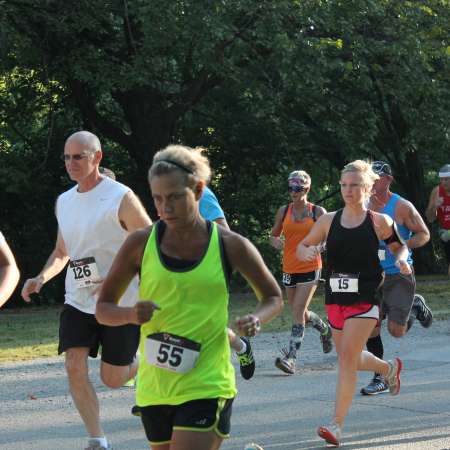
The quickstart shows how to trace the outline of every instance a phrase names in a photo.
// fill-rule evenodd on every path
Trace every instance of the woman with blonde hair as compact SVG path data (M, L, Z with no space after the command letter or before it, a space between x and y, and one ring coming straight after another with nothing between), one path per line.
M245 238L201 217L198 204L204 187L210 176L209 160L198 150L176 145L158 152L149 171L149 182L153 198L160 220L151 226L133 233L121 248L104 283L97 305L96 317L99 321L112 326L130 323L141 324L140 359L136 397L144 428L152 450L217 450L229 433L232 403L236 393L234 369L230 361L230 348L227 331L228 315L229 280L232 271L237 270L247 279L260 301L254 312L237 319L236 324L239 335L255 336L262 326L279 313L283 306L280 289L255 247ZM119 300L122 292L136 274L140 274L140 301L132 308L120 307Z
M315 292L320 278L322 263L320 253L312 261L300 261L296 255L296 249L298 245L310 231L317 219L327 212L321 207L308 202L307 197L311 187L311 179L308 173L299 169L290 173L288 177L288 189L292 202L279 208L276 214L275 223L271 231L270 242L272 246L283 252L283 282L292 314L293 322L288 349L283 350L284 355L275 359L275 366L287 374L294 374L298 355L304 336L306 322L310 323L318 331L324 353L329 353L332 349L331 328L319 316L308 308ZM283 241L280 236L284 237Z
M302 261L312 261L317 257L321 245L326 242L327 252L326 296L325 300L328 317L338 357L338 375L334 415L330 425L318 427L318 435L328 443L338 446L341 442L342 427L352 401L355 390L358 370L377 372L384 376L392 395L397 395L400 390L400 374L403 362L398 358L392 361L385 361L364 350L364 346L379 318L379 302L375 293L383 281L383 273L378 256L379 240L384 240L396 258L396 262L402 274L411 274L411 268L407 262L408 250L397 231L393 220L385 214L377 213L367 209L366 202L371 193L373 184L378 177L373 171L369 163L361 160L357 160L346 165L342 171L340 182L342 198L345 204L344 208L321 216L305 239L298 245L297 254Z

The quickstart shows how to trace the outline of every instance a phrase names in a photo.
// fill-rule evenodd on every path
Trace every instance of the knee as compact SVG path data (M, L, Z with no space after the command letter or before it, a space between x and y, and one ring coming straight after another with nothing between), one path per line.
M127 376L129 373L129 367L128 366L124 367L118 367L114 369L110 369L106 370L106 369L102 367L100 373L100 377L104 385L112 389L116 389L122 387L125 382L128 381Z
M70 381L73 382L82 380L86 378L88 374L87 364L85 360L74 355L66 354L65 366L66 372Z
M406 333L406 326L401 326L397 324L389 324L388 326L388 330L392 337L398 338L403 337Z
M339 353L339 365L340 369L355 371L356 373L357 369L359 356L360 354L354 351L350 348L342 348Z

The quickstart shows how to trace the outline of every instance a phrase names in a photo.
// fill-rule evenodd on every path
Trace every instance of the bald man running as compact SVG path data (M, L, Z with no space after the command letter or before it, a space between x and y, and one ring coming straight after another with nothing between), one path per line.
M149 226L151 221L137 197L128 187L100 174L99 165L102 158L101 144L96 135L86 131L81 131L70 135L65 144L63 157L68 176L78 184L59 196L55 207L58 229L55 247L43 268L37 276L26 281L22 290L22 297L30 302L30 294L39 292L43 285L63 270L68 263L65 285L65 303L60 318L59 353L65 352L65 365L72 397L88 433L88 445L84 450L106 450L111 449L101 426L98 399L88 373L88 356L96 357L100 346L102 347L100 374L103 382L109 387L118 388L135 375L137 369L134 359L139 342L139 327L132 325L113 327L99 325L94 316L99 287L106 276L117 252L129 234L140 228ZM121 305L132 306L137 300L138 285L136 278L121 298Z

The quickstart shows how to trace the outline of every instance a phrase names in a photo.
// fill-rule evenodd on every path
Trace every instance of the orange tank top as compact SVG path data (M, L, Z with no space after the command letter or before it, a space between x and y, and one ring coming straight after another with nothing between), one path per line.
M298 245L306 236L314 225L313 213L314 205L310 203L306 204L311 214L312 215L299 221L294 220L293 213L293 204L291 203L288 207L282 226L282 233L285 238L283 257L283 272L292 274L297 273L306 273L314 271L322 267L322 263L320 255L314 261L300 261L296 255L296 250Z

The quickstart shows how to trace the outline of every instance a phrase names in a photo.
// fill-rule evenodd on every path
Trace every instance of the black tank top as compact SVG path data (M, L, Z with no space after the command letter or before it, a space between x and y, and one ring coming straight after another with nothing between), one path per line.
M332 221L327 240L327 267L325 304L349 305L359 303L379 304L379 302L375 294L383 279L383 271L378 258L379 241L374 229L372 211L368 211L364 220L360 225L354 228L346 228L341 225L341 220L343 209L337 211ZM338 292L332 292L330 285L330 277L334 274L347 274L358 275L358 293Z

